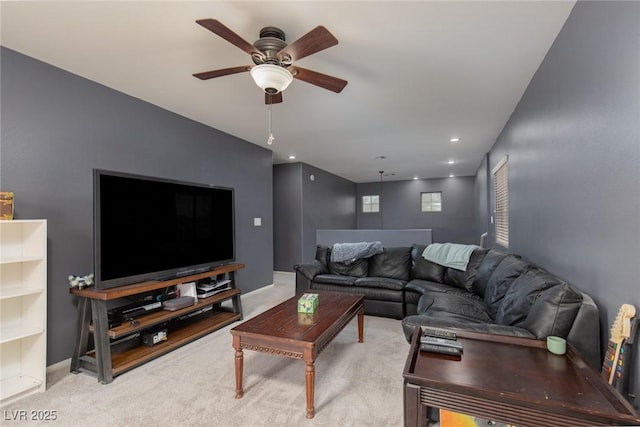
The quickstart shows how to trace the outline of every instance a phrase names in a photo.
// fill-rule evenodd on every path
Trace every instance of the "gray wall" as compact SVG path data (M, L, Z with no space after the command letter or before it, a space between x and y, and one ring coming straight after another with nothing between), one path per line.
M274 230L274 271L293 271L292 266L302 261L302 167L301 163L273 165L273 192L274 200L273 204Z
M273 283L272 235L272 156L270 151L218 131L2 47L1 54L2 130L0 187L4 190L16 192L16 218L48 218L48 365L71 357L76 314L75 302L68 292L67 274L85 274L92 271L92 168L100 168L235 188L237 261L247 265L237 276L241 289L245 292ZM253 227L253 217L262 217L262 227Z
M359 229L381 228L386 229L432 229L432 237L434 242L450 242L470 244L479 244L479 235L476 229L475 214L475 178L473 176L436 179L428 179L404 181L388 181L382 183L382 192L380 182L357 184L357 224ZM420 201L420 193L442 191L442 212L421 212ZM362 195L381 194L381 213L362 213Z
M350 181L307 164L302 164L303 199L303 247L302 260L309 261L315 259L316 245L316 229L343 229L356 228L356 203L355 198L356 184ZM312 182L310 178L312 174L315 178Z
M274 165L274 269L280 271L293 271L293 265L303 262L309 262L315 258L316 230L320 228L333 228L340 229L355 228L356 219L355 210L355 199L356 185L350 181L304 163ZM315 180L309 179L312 174Z
M640 27L640 2L595 2L579 1L576 5L489 155L488 170L492 169L504 154L508 154L510 252L518 253L593 295L602 312L602 333L605 344L609 328L621 304L629 303L640 309L640 284L637 267L640 257ZM640 371L636 360L636 384L640 385Z

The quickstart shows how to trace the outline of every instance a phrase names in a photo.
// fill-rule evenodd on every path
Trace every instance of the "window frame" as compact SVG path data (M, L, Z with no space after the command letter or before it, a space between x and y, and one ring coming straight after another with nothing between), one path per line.
M361 196L361 212L365 214L375 214L380 212L380 195L378 194L367 194L369 195L365 195ZM365 199L366 197L373 198L371 199L376 198L377 199L377 203L369 202L370 203L365 203ZM371 210L365 210L365 206L369 206ZM376 208L374 211L374 207Z
M441 212L443 211L442 204L442 191L424 191L420 193L420 203L421 213L434 213ZM439 205L440 205L438 210L425 210L424 196L427 195L433 196L434 194L438 194L439 196ZM433 199L428 202L430 206L434 203Z

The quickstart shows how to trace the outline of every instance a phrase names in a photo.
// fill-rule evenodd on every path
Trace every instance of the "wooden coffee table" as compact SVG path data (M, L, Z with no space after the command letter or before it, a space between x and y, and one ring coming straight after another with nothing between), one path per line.
M640 414L600 376L572 346L568 346L566 355L558 356L550 353L546 348L546 341L542 340L476 333L465 331L455 331L464 349L462 357L447 356L419 351L419 333L414 335L404 371L404 399L405 407L404 426L427 426L428 407L441 408L523 427L530 426L581 426L604 425L640 425Z
M319 295L319 304L314 314L298 314L297 307L298 295L231 329L235 354L236 398L242 398L243 394L242 380L243 376L243 349L258 351L303 360L306 364L305 374L306 382L306 418L314 418L314 403L315 361L317 356L336 335L357 315L358 319L358 342L363 343L364 321L364 297L360 295L323 291L309 291Z

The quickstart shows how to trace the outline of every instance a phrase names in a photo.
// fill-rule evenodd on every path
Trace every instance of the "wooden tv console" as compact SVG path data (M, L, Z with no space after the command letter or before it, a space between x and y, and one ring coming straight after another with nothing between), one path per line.
M71 294L79 297L77 328L70 370L75 373L85 370L96 374L99 382L105 384L112 382L114 377L118 375L243 318L240 291L237 287L235 279L235 272L245 267L244 264L228 264L205 272L164 281L150 281L107 289L86 288L69 290ZM195 305L172 311L158 311L136 318L134 322L128 322L112 328L108 328L108 302L180 284L211 277L215 277L219 280L226 276L230 281L230 289L203 299L199 298ZM130 340L135 345L127 345L127 337L135 338L138 333L165 324L169 325L167 340L150 347L139 344L139 340ZM222 308L219 304L230 299L233 305L231 310ZM184 320L186 316L210 307L212 309ZM123 348L112 347L112 343L119 340L124 343ZM94 350L88 351L90 335L93 335Z

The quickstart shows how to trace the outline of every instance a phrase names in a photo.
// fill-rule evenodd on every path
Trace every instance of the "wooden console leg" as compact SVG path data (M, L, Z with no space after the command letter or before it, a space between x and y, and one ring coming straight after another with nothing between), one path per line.
M305 378L306 376L306 400L307 398L306 418L310 419L314 417L314 390L315 374L315 370L314 361L306 362Z
M364 308L363 308L359 311L358 316L358 341L359 343L363 343L364 331Z
M243 378L243 352L240 346L240 342L239 337L234 336L233 343L235 350L235 368L236 390L236 394L235 398L239 399L243 397L243 388L242 384Z

